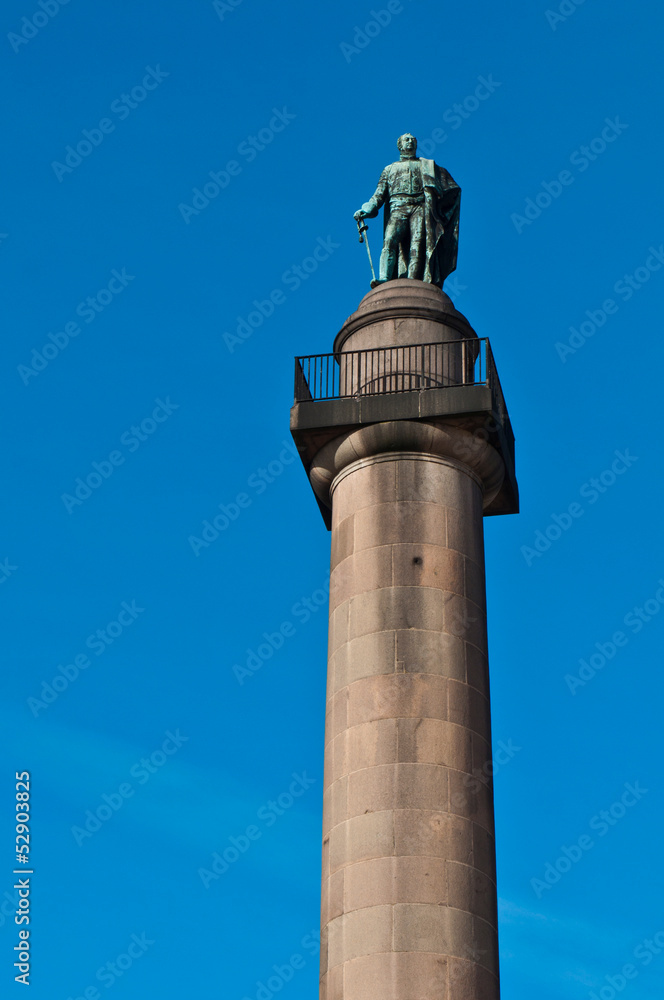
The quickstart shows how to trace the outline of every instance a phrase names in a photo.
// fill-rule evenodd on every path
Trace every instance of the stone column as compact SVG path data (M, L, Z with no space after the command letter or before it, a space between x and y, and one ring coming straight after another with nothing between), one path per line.
M495 1000L499 997L493 794L485 763L491 759L482 511L500 489L504 470L501 458L486 441L448 419L428 422L397 419L346 431L320 448L309 471L315 491L333 506L323 828L321 1000ZM459 339L459 331L438 323L424 329L413 317L385 332L365 317L358 334L384 344ZM422 297L438 298L438 309L455 310L438 289L425 285ZM347 322L357 330L360 310ZM382 303L376 289L372 306Z

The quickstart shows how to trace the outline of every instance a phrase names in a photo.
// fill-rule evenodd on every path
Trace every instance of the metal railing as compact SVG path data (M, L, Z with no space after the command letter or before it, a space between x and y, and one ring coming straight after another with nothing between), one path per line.
M495 371L487 338L380 348L360 351L295 357L295 402L313 401L422 390L452 386L489 384L490 367Z

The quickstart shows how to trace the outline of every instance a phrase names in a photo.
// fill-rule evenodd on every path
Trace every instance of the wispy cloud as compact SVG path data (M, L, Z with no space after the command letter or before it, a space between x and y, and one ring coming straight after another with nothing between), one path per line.
M539 1000L560 1000L567 997L587 1000L590 991L602 986L606 975L619 971L622 965L630 961L634 947L640 942L638 930L590 922L573 915L556 915L531 909L513 900L499 899L499 911L502 970L515 986L515 979L524 993L512 994L515 998L537 996ZM659 1000L661 993L648 991L646 982L639 982L638 1000Z
M12 749L13 758L23 767L32 767L38 785L51 796L60 823L67 829L80 822L85 811L95 807L104 793L111 794L124 782L132 783L136 791L112 820L114 828L140 829L140 835L153 841L174 841L204 860L209 852L224 846L229 835L236 835L255 820L256 812L267 800L275 798L287 788L292 779L291 772L284 773L282 783L273 788L265 782L246 785L229 767L232 758L225 753L220 736L219 760L229 762L216 767L205 767L191 761L195 753L195 735L181 725L182 732L190 739L150 777L149 783L143 784L130 774L141 761L160 749L167 730L177 731L178 719L166 720L162 729L154 728L152 742L139 745L84 728L42 719L39 725L28 727L18 720L19 712L0 708L0 724ZM298 849L293 845L294 859L301 859L301 838L318 845L320 833L319 799L312 795L297 802ZM264 850L255 850L246 862L249 866L268 867L273 872L289 864L284 835L274 834L274 848L270 848L271 837L265 836ZM300 866L293 864L290 877L296 877ZM294 761L292 771L302 766L302 762Z

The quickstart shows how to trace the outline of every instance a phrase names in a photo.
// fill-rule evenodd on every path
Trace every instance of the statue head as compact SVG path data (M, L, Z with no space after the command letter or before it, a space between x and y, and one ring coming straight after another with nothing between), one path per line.
M397 145L402 158L410 158L415 157L417 146L417 139L410 133L406 133L397 138Z

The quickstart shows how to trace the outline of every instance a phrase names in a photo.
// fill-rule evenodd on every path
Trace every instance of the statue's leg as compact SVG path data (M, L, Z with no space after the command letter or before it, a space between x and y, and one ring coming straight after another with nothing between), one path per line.
M410 227L410 251L408 271L408 277L420 280L423 278L426 254L426 245L424 225L424 205L418 205L412 211L409 219Z
M383 247L380 259L379 276L381 282L392 280L397 277L398 253L399 247L407 221L399 210L395 209L391 214L385 233Z

